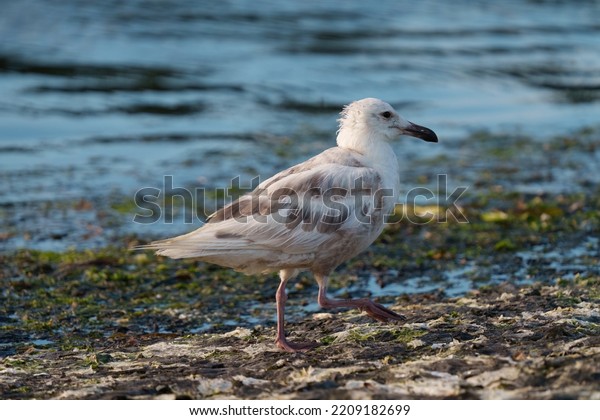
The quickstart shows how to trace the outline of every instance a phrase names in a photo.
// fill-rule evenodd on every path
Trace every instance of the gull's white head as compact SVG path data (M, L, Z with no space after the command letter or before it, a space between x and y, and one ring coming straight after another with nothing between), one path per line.
M401 135L406 135L419 138L431 142L438 142L436 134L430 129L411 123L400 116L390 104L375 98L366 98L351 103L343 108L339 122L337 141L339 146L360 151L374 142L389 141Z

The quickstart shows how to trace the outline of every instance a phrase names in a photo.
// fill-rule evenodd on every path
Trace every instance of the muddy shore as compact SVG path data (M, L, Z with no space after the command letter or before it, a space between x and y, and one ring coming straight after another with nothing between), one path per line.
M86 346L63 348L47 345L22 346L17 354L4 358L1 363L0 386L3 398L110 398L189 398L304 399L321 398L356 399L476 398L542 398L599 399L600 346L598 302L600 281L587 279L560 286L536 285L518 288L507 284L472 293L463 298L445 299L435 295L406 296L393 308L408 316L404 325L374 324L357 313L319 314L287 326L296 338L320 341L322 346L307 354L286 354L273 347L274 328L237 328L225 333L192 335L131 332L122 327L108 337L87 340Z
M405 323L380 325L356 311L326 312L315 306L317 286L311 277L303 274L289 289L287 329L292 340L316 340L322 345L309 353L287 354L274 348L274 296L278 283L276 276L247 276L196 261L174 261L127 249L150 239L134 234L118 234L120 209L104 209L105 218L96 221L101 236L105 224L112 226L111 246L48 252L29 248L7 250L0 255L1 300L0 311L0 397L5 399L214 398L338 398L342 399L397 398L600 398L600 183L593 171L600 145L597 132L539 143L519 138L480 135L458 144L456 156L439 158L434 162L412 162L412 171L405 176L407 185L424 185L433 179L426 172L434 168L471 187L459 204L468 224L451 217L442 223L414 223L399 212L372 248L341 267L332 278L331 290L337 297L369 295L407 317ZM479 166L471 164L460 152L462 147L485 158ZM14 226L1 233L4 242L28 234ZM78 202L60 204L74 211L96 211ZM440 206L417 209L440 215L449 209ZM4 215L19 209L3 209Z

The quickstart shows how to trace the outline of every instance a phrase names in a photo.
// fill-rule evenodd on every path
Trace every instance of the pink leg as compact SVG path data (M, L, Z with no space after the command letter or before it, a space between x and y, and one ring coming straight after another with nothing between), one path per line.
M287 340L285 336L284 325L284 317L285 303L287 299L285 288L288 280L295 275L295 271L283 270L280 273L281 282L276 293L277 315L277 330L276 345L281 349L288 352L307 351L319 345L315 342L296 343L292 343Z
M319 286L318 302L321 307L326 308L348 307L355 308L365 311L368 316L381 322L401 321L406 318L401 315L382 306L366 298L354 299L331 299L326 296L328 280L326 276L315 275Z

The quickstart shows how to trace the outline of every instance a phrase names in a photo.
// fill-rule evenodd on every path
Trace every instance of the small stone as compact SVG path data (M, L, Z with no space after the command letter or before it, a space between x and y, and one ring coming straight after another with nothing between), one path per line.
M205 378L201 378L200 382L197 386L197 390L201 395L206 396L211 396L217 394L221 394L229 392L233 389L233 385L230 381L223 379L219 378L211 379Z

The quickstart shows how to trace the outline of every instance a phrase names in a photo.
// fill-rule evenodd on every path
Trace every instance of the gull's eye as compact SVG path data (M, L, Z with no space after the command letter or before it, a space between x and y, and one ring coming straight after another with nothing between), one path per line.
M381 116L387 119L391 117L391 112L387 111L380 113Z

